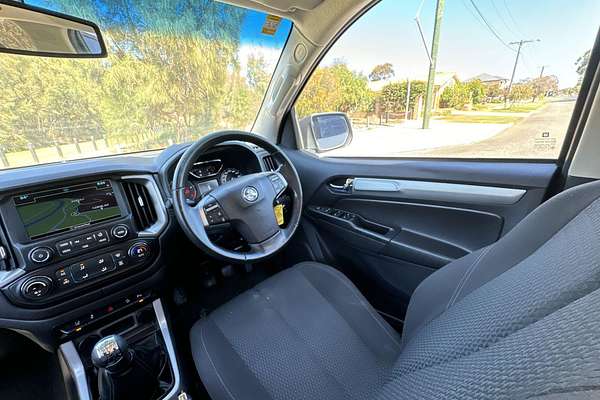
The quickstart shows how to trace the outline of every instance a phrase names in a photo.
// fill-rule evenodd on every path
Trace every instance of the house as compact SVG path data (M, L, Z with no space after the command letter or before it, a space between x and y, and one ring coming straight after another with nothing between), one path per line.
M509 79L498 76L485 73L483 73L471 78L466 81L467 82L478 80L483 84L487 86L494 86L496 85L503 89L508 83Z

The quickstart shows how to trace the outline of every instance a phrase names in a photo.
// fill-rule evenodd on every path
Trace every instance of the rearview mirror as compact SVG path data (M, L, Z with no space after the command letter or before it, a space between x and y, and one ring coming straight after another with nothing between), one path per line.
M106 48L99 29L96 24L78 18L31 6L11 1L7 3L0 3L0 53L8 53L26 55L53 57L84 58L97 58L106 56Z
M300 126L303 133L306 148L312 148L318 152L329 151L349 145L353 137L351 122L346 113L337 112L325 113L313 114L300 120Z

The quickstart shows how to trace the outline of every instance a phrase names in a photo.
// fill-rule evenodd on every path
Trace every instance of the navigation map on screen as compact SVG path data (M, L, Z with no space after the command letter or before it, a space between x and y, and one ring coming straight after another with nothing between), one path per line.
M102 180L93 182L20 195L14 198L18 213L30 238L34 238L54 233L65 231L117 217L121 215L110 181Z

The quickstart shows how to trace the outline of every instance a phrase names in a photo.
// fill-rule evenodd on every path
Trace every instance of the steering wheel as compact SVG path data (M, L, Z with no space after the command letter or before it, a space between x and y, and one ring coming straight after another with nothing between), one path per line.
M279 250L289 241L299 224L302 207L302 193L301 184L297 172L289 159L277 146L254 134L240 131L222 131L207 135L188 147L182 156L175 170L172 188L175 214L182 228L191 241L210 255L230 262L239 263L256 262L271 256ZM200 156L217 145L228 141L240 141L254 144L265 150L277 161L278 167L276 171L259 172L243 176L224 183L202 197L196 205L190 205L184 194L184 188L188 179L188 173ZM228 222L244 239L248 245L248 251L235 251L224 248L213 243L208 233L214 227ZM276 202L284 193L292 195L291 214L281 227L275 211Z

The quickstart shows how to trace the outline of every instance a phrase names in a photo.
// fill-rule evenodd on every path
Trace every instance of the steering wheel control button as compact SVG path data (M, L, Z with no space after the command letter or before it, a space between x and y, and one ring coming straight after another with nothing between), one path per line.
M213 225L222 223L226 223L226 219L223 211L220 205L216 202L210 202L204 206L204 212L207 221L209 225Z
M258 200L259 196L259 192L258 191L255 187L251 186L247 186L242 189L242 198L246 201L252 203Z
M31 278L24 282L21 288L21 292L23 296L29 299L38 299L42 298L47 295L50 291L52 287L52 281L50 277L44 276L37 276L32 278Z
M124 239L129 233L129 229L126 225L120 224L115 226L111 228L111 234L114 238L119 239Z
M128 251L129 257L137 261L140 261L145 259L149 256L151 252L151 248L147 242L137 242L130 247Z
M48 247L37 247L32 250L29 254L29 259L33 262L39 264L45 263L49 261L52 257L53 253L52 249Z
M276 174L269 176L269 178L273 187L278 194L283 190L284 190L286 186L286 183L279 175Z

